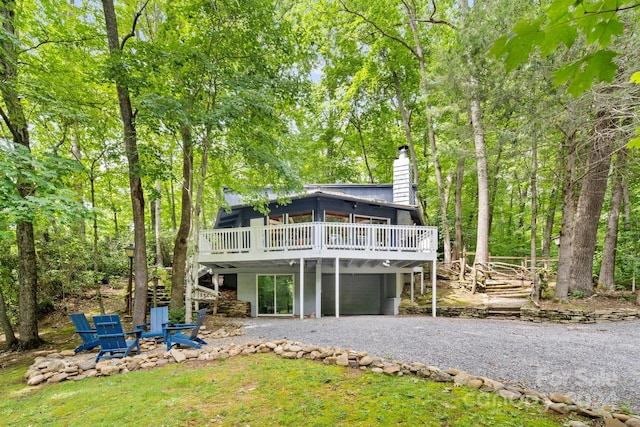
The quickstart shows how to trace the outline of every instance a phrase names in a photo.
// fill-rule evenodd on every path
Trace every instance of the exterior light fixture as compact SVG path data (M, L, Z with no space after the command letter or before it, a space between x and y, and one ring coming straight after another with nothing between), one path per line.
M126 311L128 315L131 315L132 303L132 272L133 260L135 249L134 245L131 244L124 248L126 254L129 258L130 261L129 266L129 274L127 290L126 301Z

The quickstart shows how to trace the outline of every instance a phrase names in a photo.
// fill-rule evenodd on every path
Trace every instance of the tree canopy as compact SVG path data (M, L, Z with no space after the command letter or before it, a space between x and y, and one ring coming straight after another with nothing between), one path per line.
M398 146L409 145L414 175L427 221L439 227L443 262L459 259L465 249L478 255L474 263L480 268L490 256L559 256L560 299L573 291L592 291L585 278L610 270L615 277L608 286L629 286L638 268L638 153L640 144L638 112L640 65L637 40L639 3L633 0L555 0L536 2L443 0L237 1L188 0L92 1L8 0L0 1L1 118L0 242L4 255L0 276L0 290L9 320L34 322L17 302L20 289L31 289L34 313L45 310L66 294L128 272L123 247L137 239L136 274L145 283L146 267L161 259L187 278L196 230L213 226L225 186L243 194L264 210L264 189L267 184L282 194L305 183L389 183ZM605 244L608 212L620 210L610 221L620 225L613 250ZM591 231L583 249L577 249L575 227ZM587 197L602 180L597 201ZM111 3L115 20L104 22ZM24 245L24 237L34 240L32 249ZM131 110L122 112L125 94ZM563 238L559 248L552 244L555 236ZM22 264L28 250L34 260ZM583 259L579 268L570 260Z

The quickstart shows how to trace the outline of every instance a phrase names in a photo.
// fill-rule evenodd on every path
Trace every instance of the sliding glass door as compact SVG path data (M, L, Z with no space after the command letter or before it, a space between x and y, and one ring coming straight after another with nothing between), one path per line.
M293 275L258 275L257 284L258 315L293 315Z

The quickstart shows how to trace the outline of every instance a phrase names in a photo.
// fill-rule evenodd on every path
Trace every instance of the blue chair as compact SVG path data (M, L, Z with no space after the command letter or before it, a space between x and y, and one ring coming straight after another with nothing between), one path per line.
M140 338L163 338L164 336L163 328L169 323L169 314L167 305L162 307L151 308L150 313L150 322L139 325L136 325L136 329L138 329L142 331ZM149 328L149 331L144 331L145 326Z
M69 315L76 329L75 333L79 335L83 343L75 349L75 353L78 353L84 350L90 350L100 345L95 329L90 326L89 322L84 313L70 314Z
M197 337L200 327L202 326L207 309L205 308L199 310L197 320L195 324L177 324L173 326L166 326L164 329L164 338L167 345L167 350L170 350L173 345L182 345L192 347L199 349L203 345L207 344L205 341ZM190 329L192 333L188 335L181 332L181 331Z
M95 360L96 364L102 357L109 358L123 358L129 355L133 348L137 348L137 354L140 354L140 347L139 340L142 330L138 329L130 332L124 332L122 326L119 315L99 315L93 317L94 324L96 329L101 348ZM135 339L127 340L125 335L135 335Z

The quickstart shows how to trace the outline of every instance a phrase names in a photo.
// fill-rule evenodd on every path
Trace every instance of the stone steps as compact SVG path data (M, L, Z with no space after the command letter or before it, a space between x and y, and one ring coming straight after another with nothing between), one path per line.
M495 292L489 293L490 298L491 297L502 298L516 298L520 299L522 298L526 298L530 296L530 290L526 290L525 289L521 290L517 290L506 292L508 291L500 292Z

